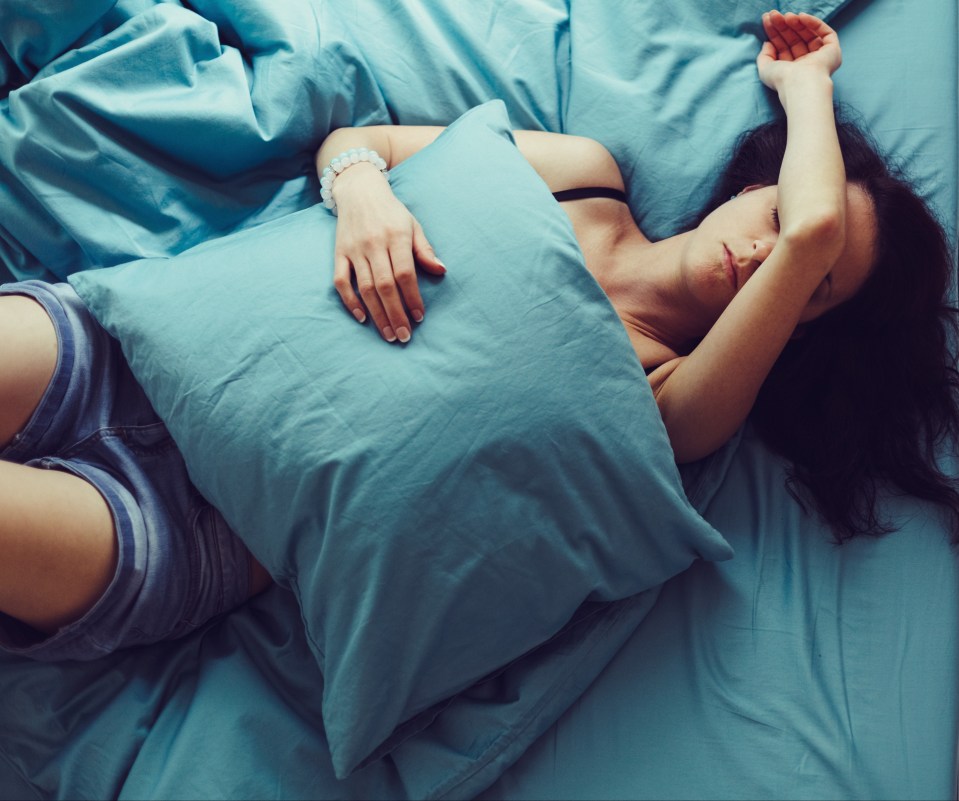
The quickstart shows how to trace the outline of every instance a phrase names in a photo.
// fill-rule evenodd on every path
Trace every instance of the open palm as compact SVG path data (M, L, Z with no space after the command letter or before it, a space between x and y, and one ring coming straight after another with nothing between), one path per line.
M777 10L763 14L763 26L767 37L757 58L757 64L760 78L766 86L777 90L781 79L795 66L823 68L829 76L838 69L842 60L838 36L832 28L820 19L809 14L781 13Z

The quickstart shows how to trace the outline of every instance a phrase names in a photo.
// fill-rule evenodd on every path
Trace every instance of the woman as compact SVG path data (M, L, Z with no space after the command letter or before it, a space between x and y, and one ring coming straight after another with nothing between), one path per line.
M788 458L790 491L801 501L810 501L829 524L839 542L860 534L879 535L894 528L880 518L877 500L882 487L937 503L947 512L954 540L959 536L959 508L956 484L937 469L938 452L953 444L959 427L959 380L951 344L957 342L957 310L946 303L956 280L945 230L905 179L885 163L872 143L856 126L844 122L837 127L848 182L859 185L870 198L879 227L870 277L854 298L802 326L787 344L761 389L750 418L767 446ZM785 122L764 125L744 137L707 208L719 206L736 186L774 181L787 139Z
M269 585L270 578L189 482L182 460L109 337L97 326L68 286L4 286L0 300L0 335L8 344L0 371L0 646L41 658L88 658L122 646L181 636ZM775 362L801 325L839 313L884 272L877 200L858 183L847 183L832 105L831 76L842 60L836 33L815 17L769 13L762 20L768 37L757 60L762 81L778 92L788 118L789 136L776 158L777 177L741 183L691 231L653 244L642 235L616 194L624 188L615 160L598 144L582 138L518 131L518 146L563 203L592 273L610 297L648 374L678 459L699 459L726 441L746 418ZM339 214L334 281L346 307L362 323L369 315L388 342L407 341L425 312L416 284L414 256L429 273L445 272L417 222L394 197L376 164L364 162L339 171L330 194ZM337 130L321 147L316 160L322 166L346 146L375 148L393 166L434 139L440 128L373 128ZM150 563L134 576L116 576L118 537ZM105 468L69 458L76 448L95 451ZM957 515L954 489L939 475L944 502ZM187 583L175 579L185 570L203 577ZM598 185L583 198L565 192ZM949 395L948 422L955 429L955 408ZM944 345L934 357L946 360Z
M777 186L739 186L736 197L717 209L694 230L653 244L636 227L625 204L606 198L564 203L590 269L616 308L650 380L678 462L703 458L729 439L745 419L768 372L799 323L810 320L854 295L865 281L872 264L876 225L871 202L859 187L846 182L833 111L831 76L842 60L837 35L816 17L768 13L762 19L768 38L758 58L760 80L779 93L791 128ZM360 320L365 308L387 341L408 340L412 329L403 302L414 320L423 312L410 253L415 252L426 270L441 270L419 226L394 196L378 171L368 161L344 170L331 184L339 215L334 282L347 308ZM623 191L623 180L613 157L595 141L553 134L517 132L517 145L553 191L593 186ZM325 165L349 143L378 151L392 167L430 142L443 129L423 127L373 127L335 131L320 148L316 163ZM352 290L352 271L360 297Z
M731 437L755 407L758 426L767 443L790 459L795 480L841 538L889 530L878 517L876 498L880 484L941 504L951 513L951 529L959 533L959 492L935 466L937 443L959 430L956 394L959 384L947 340L955 328L955 311L943 305L953 270L943 229L905 181L892 174L872 144L850 124L836 125L830 76L842 63L837 33L814 16L770 12L762 17L767 38L756 61L761 81L779 94L787 122L761 127L743 139L706 213L689 232L653 243L637 227L623 201L623 179L612 156L595 141L548 133L516 132L517 145L562 202L570 188L589 187L593 198L563 201L590 269L617 311L648 376L679 463L707 456ZM345 306L362 323L368 312L386 340L405 342L424 313L410 252L427 272L444 273L422 230L375 169L364 163L335 176L330 193L339 213L335 283ZM392 167L431 141L443 129L427 127L375 127L335 131L316 155L321 168L347 145L378 150Z

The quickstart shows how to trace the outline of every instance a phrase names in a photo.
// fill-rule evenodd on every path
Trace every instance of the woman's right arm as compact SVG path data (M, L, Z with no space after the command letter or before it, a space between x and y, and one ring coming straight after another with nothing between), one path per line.
M388 182L376 167L365 161L344 170L334 181L332 190L339 217L335 251L334 284L345 306L361 322L366 321L365 306L386 341L407 341L413 331L407 313L417 322L422 321L425 310L416 279L415 263L435 276L446 272L417 220L393 194ZM517 147L553 191L586 186L601 186L623 190L623 181L616 161L601 144L585 137L534 131L514 131ZM389 170L434 141L445 128L438 126L372 126L338 129L329 135L315 155L318 173L338 155L354 147L375 150L386 162Z

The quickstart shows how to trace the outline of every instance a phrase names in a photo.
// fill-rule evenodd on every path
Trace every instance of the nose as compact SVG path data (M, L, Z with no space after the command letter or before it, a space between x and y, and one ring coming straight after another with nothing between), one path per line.
M744 270L745 274L744 279L752 276L769 255L773 248L774 243L764 239L756 239L752 241L751 251L746 254L749 261Z
M774 243L764 239L755 239L752 244L752 258L758 265L763 263L770 253L772 251Z

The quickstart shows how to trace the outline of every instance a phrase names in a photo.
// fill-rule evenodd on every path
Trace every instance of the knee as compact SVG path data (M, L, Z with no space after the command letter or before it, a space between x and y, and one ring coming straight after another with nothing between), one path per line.
M6 445L26 424L34 412L53 376L58 359L58 341L53 322L42 306L31 298L20 295L0 296L0 340L5 344L0 354L0 447Z

